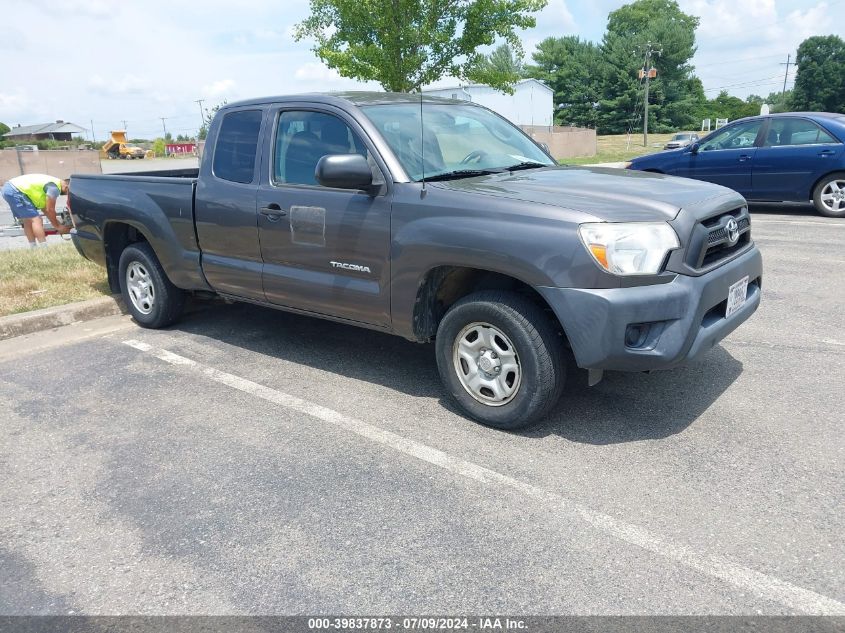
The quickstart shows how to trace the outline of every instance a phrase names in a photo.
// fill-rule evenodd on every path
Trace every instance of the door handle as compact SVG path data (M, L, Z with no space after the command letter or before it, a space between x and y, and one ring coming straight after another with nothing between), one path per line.
M276 222L280 220L280 219L288 213L277 204L273 203L269 205L260 209L260 214L267 218L271 222Z
M751 160L751 156L749 155L744 154L739 156L739 162L746 162L750 160Z
M836 153L832 150L824 150L818 153L819 156L824 157L832 156Z

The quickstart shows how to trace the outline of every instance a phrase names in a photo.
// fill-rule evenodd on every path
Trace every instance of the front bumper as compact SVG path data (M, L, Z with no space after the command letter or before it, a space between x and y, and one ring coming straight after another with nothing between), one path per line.
M697 359L749 318L759 306L762 286L762 258L758 249L754 245L750 250L707 274L697 277L679 275L670 283L614 289L584 289L539 287L539 291L553 309L567 335L578 365L584 369L603 370L644 371L670 368ZM746 301L738 311L726 318L725 313L729 287L745 276L749 277Z

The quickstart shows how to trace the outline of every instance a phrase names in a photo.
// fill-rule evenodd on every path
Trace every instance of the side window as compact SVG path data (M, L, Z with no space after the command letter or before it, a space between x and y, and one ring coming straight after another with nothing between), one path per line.
M316 165L323 156L334 154L360 154L369 160L371 167L374 165L363 142L340 118L326 113L307 111L284 111L279 116L275 139L273 177L274 183L316 185L315 173ZM374 169L374 181L378 170Z
M762 124L762 120L757 120L730 126L716 132L700 145L700 151L707 151L745 148L753 146L758 133Z
M813 122L805 119L780 118L772 121L767 136L765 145L772 147L832 143L837 142L830 135Z
M251 183L253 178L262 114L262 110L244 110L225 114L217 139L214 151L212 170L216 177L233 182L244 183Z

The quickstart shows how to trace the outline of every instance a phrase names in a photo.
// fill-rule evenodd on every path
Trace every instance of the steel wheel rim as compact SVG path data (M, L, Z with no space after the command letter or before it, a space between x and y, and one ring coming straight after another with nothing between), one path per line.
M155 303L155 289L150 275L145 265L140 262L134 261L128 265L126 272L126 284L130 300L133 306L142 314L147 315L153 311Z
M521 384L521 367L516 349L507 335L498 328L488 323L474 322L464 327L455 339L453 346L453 364L455 372L463 388L476 400L486 405L496 407L505 405L512 401L517 394Z
M821 193L821 200L822 204L828 211L837 212L845 210L845 180L836 179L826 184Z

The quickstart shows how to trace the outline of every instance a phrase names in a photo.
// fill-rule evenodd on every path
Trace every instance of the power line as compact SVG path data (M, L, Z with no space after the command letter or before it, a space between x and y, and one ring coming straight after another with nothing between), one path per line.
M773 79L779 79L781 74L778 74L773 76L769 77L750 80L749 81L732 84L725 85L706 89L703 91L708 92L730 88L741 87L746 87L757 84L761 82L769 81Z
M741 58L732 57L702 65L694 64L696 70L713 66L727 64L733 62L750 61L770 59L780 57L780 54L773 54L775 55L761 56L752 56ZM764 62L762 63L768 64L768 62Z

